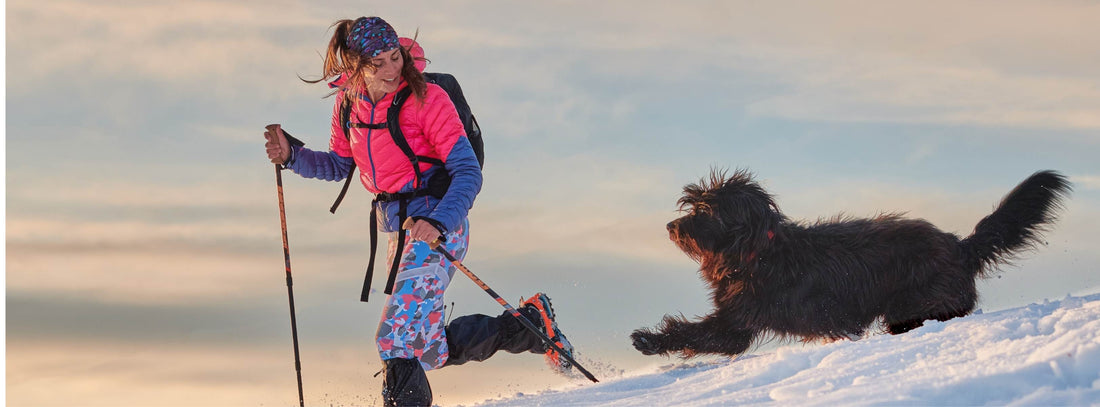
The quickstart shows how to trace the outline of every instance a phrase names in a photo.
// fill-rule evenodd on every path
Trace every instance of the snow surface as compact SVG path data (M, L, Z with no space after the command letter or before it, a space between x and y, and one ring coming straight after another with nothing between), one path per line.
M794 405L803 406L826 405L1025 405L1029 406L1072 405L1100 406L1100 293L1082 297L1071 297L985 314L980 313L944 322L928 321L925 326L901 335L875 334L856 341L842 341L825 344L790 344L771 353L705 362L686 361L613 377L601 377L601 383L577 383L532 395L517 394L508 398L483 401L477 406L665 406Z

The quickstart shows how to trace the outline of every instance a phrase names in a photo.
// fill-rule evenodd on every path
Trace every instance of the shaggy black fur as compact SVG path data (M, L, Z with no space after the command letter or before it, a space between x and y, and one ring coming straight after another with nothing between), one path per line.
M677 353L686 358L702 353L736 355L745 352L762 333L800 337L807 340L845 338L860 335L881 317L890 334L902 333L922 325L926 319L946 320L971 313L977 300L975 277L986 277L1001 264L1011 261L1018 252L1040 245L1040 233L1052 224L1071 188L1067 178L1053 171L1036 172L1011 191L991 215L980 221L971 236L964 238L941 231L925 220L904 218L901 214L884 214L867 220L840 216L810 224L789 221L779 210L772 197L743 169L730 176L714 170L709 179L686 186L679 202L686 215L668 224L669 234L677 246L701 265L700 274L709 283L715 311L694 321L667 314L655 330L638 329L631 336L634 347L646 355Z

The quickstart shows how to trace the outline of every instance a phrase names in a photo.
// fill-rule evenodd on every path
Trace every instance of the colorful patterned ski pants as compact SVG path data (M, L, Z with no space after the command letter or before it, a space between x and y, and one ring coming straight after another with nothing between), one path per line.
M409 240L401 252L399 267L392 294L387 299L376 337L378 350L383 360L398 358L407 359L418 359L425 370L442 367L448 358L448 349L445 331L444 304L443 295L455 273L456 267L442 255L432 250L426 242ZM469 224L467 219L458 229L446 234L444 248L460 261L465 256L469 240L468 228ZM390 262L394 261L396 248L396 233L391 233L388 257ZM390 269L392 262L386 269Z

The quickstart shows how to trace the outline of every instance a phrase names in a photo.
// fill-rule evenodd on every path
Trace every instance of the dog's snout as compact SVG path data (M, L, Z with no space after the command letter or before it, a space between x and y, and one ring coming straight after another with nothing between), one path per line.
M669 222L666 226L667 232L670 240L676 241L680 232L680 219Z

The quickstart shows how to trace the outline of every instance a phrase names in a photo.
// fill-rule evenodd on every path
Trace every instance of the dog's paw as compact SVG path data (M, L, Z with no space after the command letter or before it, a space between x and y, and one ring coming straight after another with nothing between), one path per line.
M633 347L645 355L667 354L668 350L663 346L663 342L659 335L645 329L640 329L633 332L631 336Z

